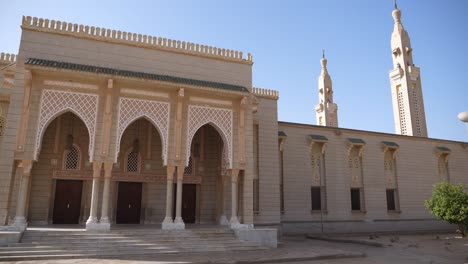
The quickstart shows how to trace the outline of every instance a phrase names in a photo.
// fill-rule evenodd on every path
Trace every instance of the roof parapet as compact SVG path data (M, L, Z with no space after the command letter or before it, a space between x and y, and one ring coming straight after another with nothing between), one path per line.
M253 87L252 92L254 95L259 97L273 99L277 100L279 97L279 92L280 91L261 88L259 88Z
M0 56L0 63L12 63L16 62L17 55L8 53L1 53Z
M253 57L249 52L246 59L243 58L243 52L225 49L183 41L170 39L133 33L97 27L46 19L28 16L23 16L22 23L22 28L45 32L55 33L59 34L104 41L121 44L169 51L186 54L224 60L249 64L253 64Z

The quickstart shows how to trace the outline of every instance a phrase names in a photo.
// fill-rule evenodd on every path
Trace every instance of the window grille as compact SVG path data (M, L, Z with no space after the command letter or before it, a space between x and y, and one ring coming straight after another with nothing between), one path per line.
M138 172L139 170L139 156L138 152L136 152L132 150L132 151L129 152L127 156L127 172Z
M189 162L187 167L185 167L184 171L184 175L192 175L194 170L193 167L193 161L192 157L189 157Z
M403 93L400 85L396 88L398 89L397 96L398 106L399 110L400 124L401 134L406 135L407 133L406 123L405 110L403 98Z
M75 170L79 169L80 159L80 152L77 146L73 144L70 150L65 150L65 156L64 169L69 170Z

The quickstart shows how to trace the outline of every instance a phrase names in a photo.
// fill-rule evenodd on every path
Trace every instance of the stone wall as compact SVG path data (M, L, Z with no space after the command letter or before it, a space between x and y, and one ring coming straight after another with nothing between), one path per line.
M279 122L279 130L284 131L287 137L284 147L284 195L285 211L282 217L283 229L286 233L320 232L320 212L311 212L311 187L313 182L310 149L310 135L326 136L325 162L326 196L327 210L322 215L326 232L388 231L393 230L428 229L447 228L447 225L435 220L431 214L424 208L424 201L431 196L432 186L443 178L439 175L437 147L445 147L451 150L448 159L450 181L454 183L468 183L466 176L468 155L467 143L396 135L363 131ZM362 155L362 175L365 210L358 212L351 212L350 191L352 184L352 173L348 166L348 156L349 138L362 139L365 143ZM386 189L387 185L384 168L384 152L383 141L395 143L399 146L396 150L395 163L400 211L387 211Z

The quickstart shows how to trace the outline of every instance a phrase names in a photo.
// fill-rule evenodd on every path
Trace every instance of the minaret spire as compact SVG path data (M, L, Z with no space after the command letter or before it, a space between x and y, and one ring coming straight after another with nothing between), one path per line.
M397 2L397 0L394 0L394 9L398 9Z
M391 12L394 20L394 29L392 34L391 43L393 66L393 70L390 71L390 76L392 97L394 114L395 126L396 133L404 135L427 137L427 131L423 100L420 76L420 69L413 64L412 48L410 38L401 21L401 12L398 8L395 0L394 1L395 9Z
M325 50L322 50L322 59L320 60L322 68L320 76L318 81L319 95L319 103L315 107L317 121L317 125L325 126L338 127L337 109L337 105L333 101L333 96L332 81L327 69L327 60L325 56Z

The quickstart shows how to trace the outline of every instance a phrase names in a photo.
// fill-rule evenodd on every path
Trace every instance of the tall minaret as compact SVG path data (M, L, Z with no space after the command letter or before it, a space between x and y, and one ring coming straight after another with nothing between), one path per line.
M315 107L317 121L317 125L323 126L338 127L338 120L337 113L338 107L333 101L333 94L331 77L328 73L327 68L327 60L323 51L323 55L321 61L322 70L318 81L319 95L319 103Z
M412 51L409 35L401 23L401 12L397 7L395 1L395 8L392 13L394 21L394 29L392 34L391 43L393 63L393 70L391 70L389 75L391 84L391 89L396 133L402 135L427 137L427 131L423 99L420 76L420 68L413 64Z

